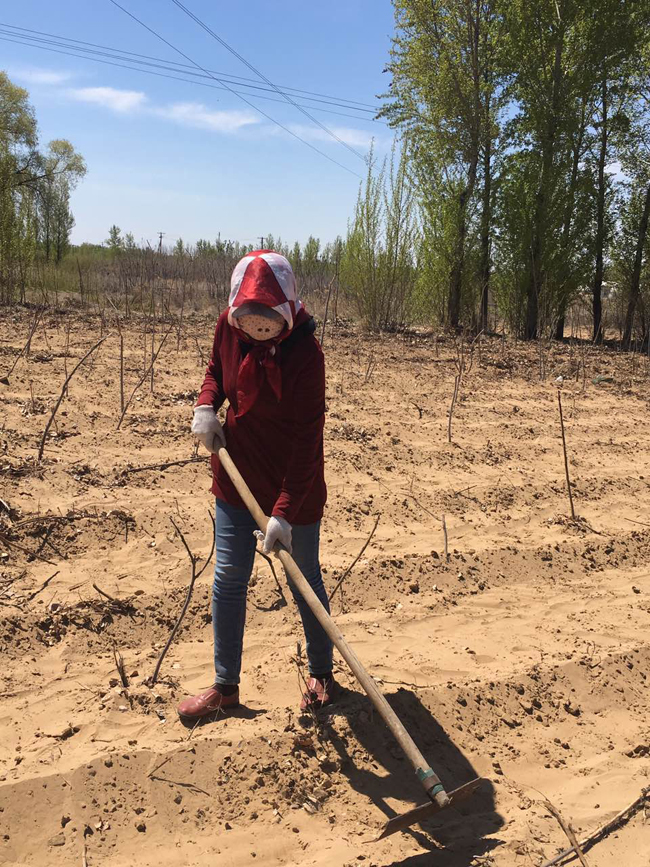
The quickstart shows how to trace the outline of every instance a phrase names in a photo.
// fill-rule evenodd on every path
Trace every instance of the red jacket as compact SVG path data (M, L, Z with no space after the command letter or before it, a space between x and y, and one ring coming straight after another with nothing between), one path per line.
M216 412L227 397L229 404L225 428L227 447L233 460L266 514L285 518L290 523L303 525L317 522L322 516L327 494L324 478L323 435L325 404L325 379L323 354L316 338L312 318L297 327L277 348L277 360L282 376L282 396L278 401L270 385L265 381L253 407L237 419L237 377L241 361L250 348L229 324L226 310L218 319L212 352L197 405L212 405ZM236 507L245 507L216 455L212 455L213 495Z

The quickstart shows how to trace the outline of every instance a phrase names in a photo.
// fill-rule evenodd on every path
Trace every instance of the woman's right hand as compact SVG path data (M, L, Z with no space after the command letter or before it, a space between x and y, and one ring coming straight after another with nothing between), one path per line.
M217 417L211 405L202 405L195 407L191 430L192 434L202 443L209 452L216 453L221 446L225 447L225 437L222 426Z

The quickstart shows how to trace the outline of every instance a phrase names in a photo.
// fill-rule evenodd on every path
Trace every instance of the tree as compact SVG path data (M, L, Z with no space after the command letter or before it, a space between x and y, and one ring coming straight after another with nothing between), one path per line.
M36 118L26 90L13 84L5 73L0 72L0 303L12 302L18 287L24 300L29 269L35 257L39 242L45 241L48 258L53 251L58 260L66 251L73 220L69 205L69 192L86 171L82 158L66 140L57 140L50 143L45 154L39 151Z
M39 180L37 185L39 239L46 261L53 257L59 263L69 246L70 234L75 222L70 207L70 194L80 180L86 174L86 166L83 159L67 140L54 140L48 146L48 151L42 162L44 174Z
M349 290L360 313L371 328L385 329L403 325L408 315L416 273L414 253L420 244L415 214L415 196L408 176L406 151L403 147L398 159L394 148L388 171L385 160L378 168L372 148L369 156L366 180L360 187L354 219L349 229L341 264L341 280Z
M629 196L623 208L623 227L632 238L633 262L627 283L627 303L622 341L625 348L629 349L633 333L635 316L641 295L641 281L644 265L648 260L648 247L650 216L650 49L646 43L644 54L644 62L635 77L636 85L630 107L630 123L621 152L623 170L630 180L628 184Z
M113 224L110 228L108 237L104 243L112 252L120 252L124 247L124 241L121 234L121 230L117 225Z
M446 280L448 288L447 321L454 329L460 326L463 289L468 282L464 273L471 240L469 234L477 183L482 172L481 291L483 316L487 316L491 221L491 168L501 85L495 61L494 43L500 25L495 0L394 0L396 29L388 70L393 77L382 114L408 138L413 161L423 194L425 236L440 230L439 219L444 212L446 239L449 243Z

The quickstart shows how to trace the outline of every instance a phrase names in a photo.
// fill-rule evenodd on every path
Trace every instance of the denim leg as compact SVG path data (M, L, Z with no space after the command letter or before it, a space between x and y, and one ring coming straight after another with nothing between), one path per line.
M214 659L217 684L239 684L246 611L246 601L248 584L254 561L256 541L253 532L257 526L247 510L234 508L221 500L216 500L216 558L212 602L212 615L214 639Z
M329 612L329 603L322 579L319 558L320 522L309 525L294 525L292 529L292 556L324 607ZM312 676L325 674L331 671L333 650L331 641L301 595L289 581L302 620L306 641L306 648L310 672Z

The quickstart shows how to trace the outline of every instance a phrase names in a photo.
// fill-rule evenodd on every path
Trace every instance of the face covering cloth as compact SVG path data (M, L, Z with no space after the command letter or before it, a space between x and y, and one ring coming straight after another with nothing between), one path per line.
M282 378L278 358L281 344L308 316L301 301L297 297L295 278L289 262L285 257L273 251L262 250L253 252L242 258L233 271L229 301L228 321L241 340L249 344L251 348L242 360L238 372L236 417L242 417L254 405L265 382L269 384L277 400L282 398ZM283 331L273 339L261 341L254 340L238 327L235 312L238 308L248 304L261 304L279 313L286 323Z

